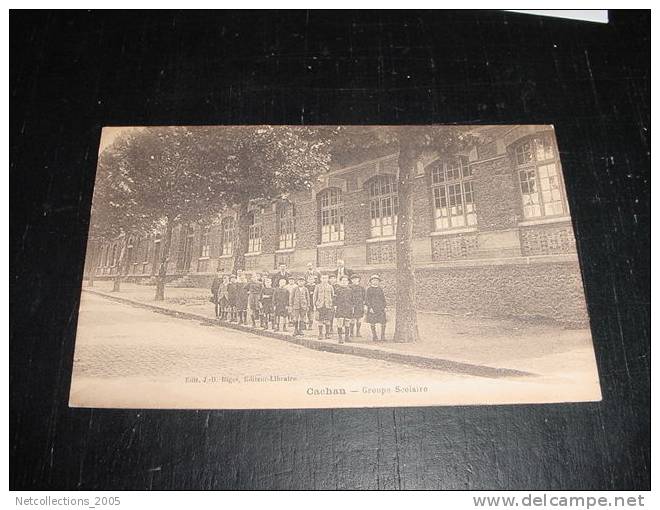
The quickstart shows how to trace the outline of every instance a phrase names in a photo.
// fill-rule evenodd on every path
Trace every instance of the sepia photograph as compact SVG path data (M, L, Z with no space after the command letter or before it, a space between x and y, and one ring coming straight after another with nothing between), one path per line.
M305 126L105 127L101 136L80 305L70 399L71 407L252 409L417 406L597 401L602 398L558 142L551 125Z

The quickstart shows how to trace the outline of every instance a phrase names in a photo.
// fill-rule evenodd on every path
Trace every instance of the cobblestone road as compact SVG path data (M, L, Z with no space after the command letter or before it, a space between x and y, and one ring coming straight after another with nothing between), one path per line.
M244 408L377 406L386 405L420 405L562 401L568 384L573 389L575 383L544 378L502 379L494 380L421 368L350 355L318 351L283 341L185 319L174 318L140 308L118 303L90 293L83 293L81 300L70 403L75 406L107 407ZM318 396L309 392L334 390L340 388L344 395ZM292 378L286 381L255 380L274 377ZM577 399L591 399L591 391Z
M74 371L76 375L91 377L177 377L200 373L222 373L232 377L247 374L287 374L295 372L296 376L332 380L339 378L360 376L385 377L408 375L447 379L461 376L342 354L336 354L313 350L293 344L238 331L170 317L111 301L92 295L85 295L79 319Z

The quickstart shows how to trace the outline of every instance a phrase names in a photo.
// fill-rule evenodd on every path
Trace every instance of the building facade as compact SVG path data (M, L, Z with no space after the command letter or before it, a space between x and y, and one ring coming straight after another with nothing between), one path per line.
M575 242L554 132L550 126L499 126L486 129L490 141L450 158L432 154L417 166L414 202L414 238L412 243L421 309L453 314L546 319L583 326L588 323ZM324 269L331 269L340 258L351 268L366 275L379 272L391 303L394 299L395 241L397 217L397 154L393 154L326 173L309 191L294 193L265 207L255 207L250 210L246 270L272 270L283 262L293 271L303 271L309 261ZM217 269L231 273L235 246L236 215L229 210L209 226L177 225L174 230L169 263L170 276L191 285L207 285ZM159 235L145 238L129 238L121 272L138 280L152 277L156 270L162 243ZM96 272L98 277L117 275L120 240L103 245Z

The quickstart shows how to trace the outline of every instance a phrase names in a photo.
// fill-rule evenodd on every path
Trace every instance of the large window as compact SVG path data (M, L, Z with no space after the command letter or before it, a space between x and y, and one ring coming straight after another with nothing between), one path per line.
M112 254L111 261L112 259L111 267L115 267L117 263L117 248L118 248L117 244L113 244L112 250Z
M296 215L295 204L287 201L281 201L278 206L278 221L279 243L279 249L294 248L296 243L296 224L295 226Z
M223 219L221 226L221 255L233 255L233 247L235 231L234 232L235 225L235 221L233 217L228 217Z
M105 245L101 245L100 248L100 252L99 254L97 267L103 267L106 255L107 250L107 246Z
M258 211L250 211L248 219L248 253L257 253L261 251L261 216Z
M152 267L152 274L158 273L160 268L161 262L161 240L160 235L154 240L153 258Z
M528 139L516 145L514 152L522 198L523 214L525 218L534 218L558 216L563 216L567 214L568 210L561 177L561 170L557 152L552 135L547 134Z
M324 191L318 195L320 216L321 234L321 243L340 241L344 241L344 222L342 206L342 191L337 188L331 188Z
M201 234L200 247L200 257L210 257L209 227L207 226L202 228Z
M395 235L398 209L397 185L395 180L392 176L386 175L381 175L373 178L368 182L368 186L370 201L370 236L373 238Z
M434 207L435 230L441 230L476 225L477 220L474 202L474 191L471 170L465 157L461 156L449 161L437 161L431 165L431 177Z

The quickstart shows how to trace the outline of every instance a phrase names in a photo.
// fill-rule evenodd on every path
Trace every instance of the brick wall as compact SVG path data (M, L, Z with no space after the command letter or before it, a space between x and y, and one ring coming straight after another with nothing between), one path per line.
M432 258L435 261L475 258L478 252L479 247L479 243L477 234L460 234L451 236L436 236L431 240Z
M277 230L277 208L275 204L271 206L265 207L261 216L261 237L262 247L261 249L262 253L274 253L278 246L278 240L279 238Z
M577 262L491 266L426 270L419 270L418 294L428 308L448 313L457 314L471 313L477 315L501 317L530 318L542 317L560 322L585 326L588 322L579 267Z
M343 210L345 234L345 244L362 244L369 236L370 225L368 192L363 189L359 189L353 192L347 192L343 194Z
M477 213L479 230L483 231L505 229L516 227L519 220L522 216L520 194L509 157L502 157L492 160L473 164L475 206Z
M432 200L430 175L426 174L424 176L416 177L413 192L413 236L418 238L427 236L434 230L434 213Z
M319 241L318 211L317 204L317 200L312 196L311 192L306 192L294 194L291 198L296 206L296 249L315 249Z
M473 267L461 267L422 269L416 271L418 306L420 310L441 312L456 315L472 315L478 317L492 317L551 321L571 327L588 327L589 323L585 303L579 266L578 262L549 262L547 263ZM385 292L388 303L394 309L396 300L395 291L395 272L393 268L362 271L362 281L366 282L371 274L379 273L382 277L381 285Z

